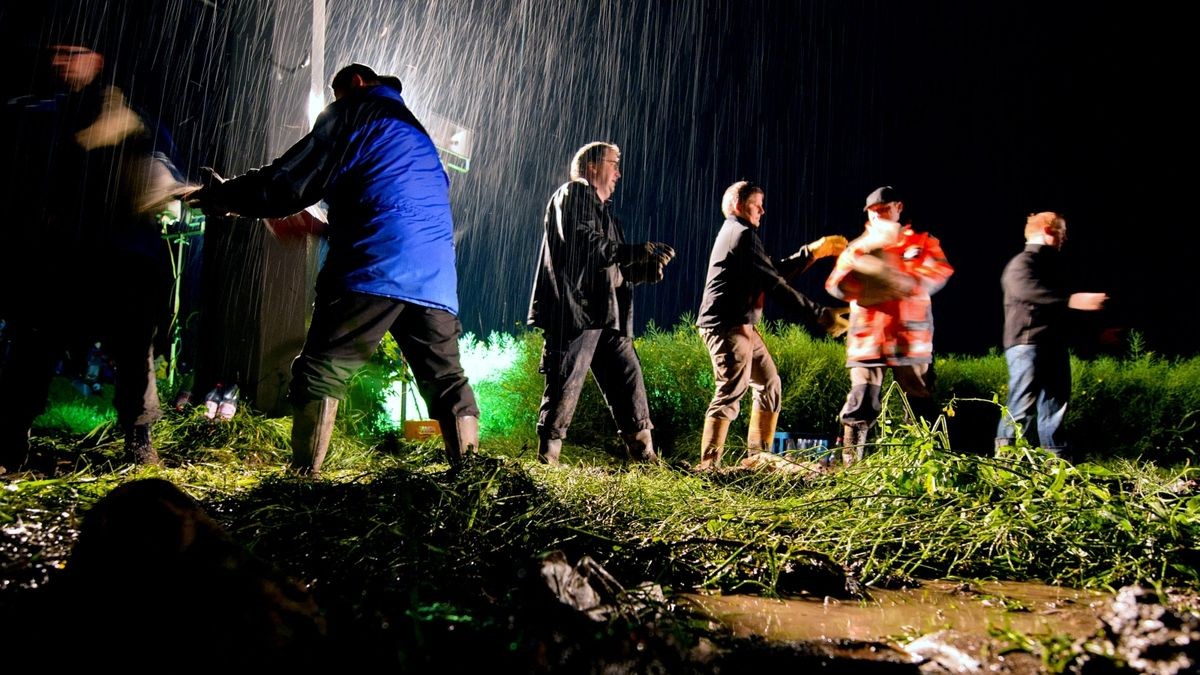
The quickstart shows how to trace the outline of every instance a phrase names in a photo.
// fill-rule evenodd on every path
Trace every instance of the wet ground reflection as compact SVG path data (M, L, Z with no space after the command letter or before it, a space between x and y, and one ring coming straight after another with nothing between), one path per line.
M858 640L882 640L920 635L944 629L954 629L963 633L985 634L990 627L1002 627L1026 633L1054 633L1082 637L1094 634L1101 625L1097 615L1111 596L1097 592L1069 589L1028 582L975 582L929 581L916 590L871 590L872 599L867 601L849 601L810 599L775 600L752 596L688 595L688 600L741 636L758 635L774 640L806 640L848 638Z

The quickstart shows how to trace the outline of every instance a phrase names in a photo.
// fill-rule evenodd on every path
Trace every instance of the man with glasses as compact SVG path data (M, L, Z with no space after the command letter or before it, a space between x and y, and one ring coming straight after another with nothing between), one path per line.
M648 404L640 363L633 345L632 286L642 283L657 283L675 252L669 245L653 242L627 244L609 202L620 178L620 149L612 143L592 142L578 149L570 165L570 180L558 188L549 200L544 219L544 235L533 285L528 324L542 328L545 340L540 369L546 380L538 418L539 460L550 465L558 465L562 443L574 414L589 368L608 404L630 458L635 461L655 461Z

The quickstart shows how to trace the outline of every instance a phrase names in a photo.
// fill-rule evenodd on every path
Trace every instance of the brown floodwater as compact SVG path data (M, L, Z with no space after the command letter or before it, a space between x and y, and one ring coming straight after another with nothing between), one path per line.
M915 590L870 590L870 600L845 600L806 598L781 600L742 595L690 595L686 598L703 611L741 636L757 635L774 640L813 640L847 638L857 640L882 640L905 639L945 629L985 635L991 627L1006 628L1029 634L1052 633L1082 637L1094 634L1100 626L1098 614L1112 596L1096 592L1070 589L1027 582L974 582L928 581Z

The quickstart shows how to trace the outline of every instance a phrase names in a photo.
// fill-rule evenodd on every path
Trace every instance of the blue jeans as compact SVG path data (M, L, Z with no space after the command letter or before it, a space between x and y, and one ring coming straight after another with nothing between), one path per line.
M997 439L1016 439L1016 425L1021 427L1024 436L1032 443L1052 452L1060 451L1066 445L1060 430L1066 413L1071 390L1071 379L1069 354L1065 346L1015 345L1005 351L1009 377L1007 406L1008 414L1001 419L997 432ZM1036 444L1033 432L1036 413Z

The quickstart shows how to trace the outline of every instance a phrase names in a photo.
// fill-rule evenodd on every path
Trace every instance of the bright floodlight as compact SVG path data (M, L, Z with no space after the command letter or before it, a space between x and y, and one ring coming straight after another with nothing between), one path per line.
M450 169L465 173L469 170L474 131L454 121L432 112L426 112L421 118L435 145L440 150L444 164Z

